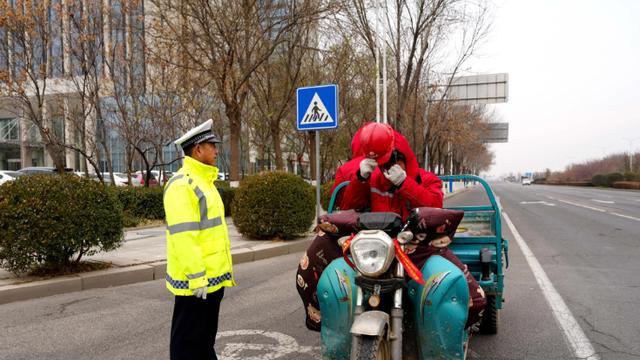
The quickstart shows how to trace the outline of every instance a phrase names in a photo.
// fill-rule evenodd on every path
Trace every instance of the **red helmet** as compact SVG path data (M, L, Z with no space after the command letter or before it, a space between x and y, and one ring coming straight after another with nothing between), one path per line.
M377 123L370 123L363 127L360 133L360 137L361 149L365 156L376 160L379 165L382 165L389 161L394 147L394 132L391 126L387 124Z

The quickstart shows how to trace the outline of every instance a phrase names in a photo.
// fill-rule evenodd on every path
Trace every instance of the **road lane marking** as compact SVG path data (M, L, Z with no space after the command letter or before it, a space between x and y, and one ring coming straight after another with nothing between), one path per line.
M546 202L547 201L523 201L519 203L524 205L533 204L540 204L550 206L555 206L555 204Z
M225 337L248 336L252 337L251 343L243 342L226 343L224 349L220 355L220 359L225 360L272 360L284 357L294 353L302 353L319 354L321 350L320 347L310 346L301 346L297 343L296 339L288 335L279 332L258 330L236 330L234 331L226 331L218 333L216 337L217 342L220 343L219 339ZM256 336L265 337L269 343L254 342ZM253 356L248 356L245 352L252 353ZM277 344L273 344L274 339Z
M558 199L558 201L572 205L600 212L607 212L607 211L602 209L589 206L581 204L568 201L564 200Z
M594 199L590 199L593 201L605 204L615 204L615 202L613 201L604 200Z
M596 353L592 345L562 298L553 285L540 264L532 252L511 221L507 213L502 212L503 217L515 238L524 255L526 260L532 271L536 280L552 310L555 317L563 331L565 338L569 344L576 358L591 360L598 360L601 358Z
M610 212L610 214L621 217L638 221L640 221L640 218L638 218L631 216L626 215L613 212Z
M551 196L546 196L549 198L557 201L576 206L592 210L609 214L624 218L633 220L640 221L640 218L635 217L614 212L602 209L581 204L559 199L552 198ZM609 204L610 203L616 203L611 201L603 201L595 199L591 199L591 200L605 203ZM526 203L535 203L533 202L521 202L521 204Z

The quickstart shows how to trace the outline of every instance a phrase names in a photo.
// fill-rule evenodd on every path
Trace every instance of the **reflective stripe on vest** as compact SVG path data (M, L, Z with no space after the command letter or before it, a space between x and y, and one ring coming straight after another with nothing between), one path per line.
M175 289L189 289L189 281L181 280L175 280L168 274L166 274L166 281ZM232 276L230 272L228 272L220 276L213 278L209 278L207 279L209 287L216 286L224 281L231 280Z
M220 216L210 219L207 218L208 213L207 200L202 190L197 186L195 186L194 191L198 199L201 222L186 222L168 226L169 234L173 235L182 232L203 230L215 227L221 225L222 221ZM178 176L182 177L182 175L177 175L170 180L178 179ZM165 189L165 193L171 183L170 181ZM189 178L189 184L192 184L193 180Z
M196 222L185 222L166 227L168 228L170 236L181 232L190 231L195 231L204 230L218 226L222 224L221 217L217 217L212 219L205 219L204 221Z
M182 174L177 174L170 179L165 186L163 193L164 194L166 194L166 192L171 184L177 180L182 178L185 176Z

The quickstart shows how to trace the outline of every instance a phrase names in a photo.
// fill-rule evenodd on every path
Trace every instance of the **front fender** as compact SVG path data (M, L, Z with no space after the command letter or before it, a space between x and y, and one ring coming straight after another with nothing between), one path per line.
M434 255L427 260L422 270L425 279L428 279L424 287L413 281L409 281L409 297L414 309L414 318L416 329L416 338L421 360L440 358L453 359L464 359L463 345L467 338L465 327L468 315L469 299L469 291L465 276L459 268L441 256Z
M389 327L389 314L381 311L373 310L362 313L355 318L350 332L354 335L377 336L381 336L385 333L385 329Z
M330 263L323 272L319 280L317 288L317 295L319 302L322 319L321 334L322 353L324 359L349 359L351 348L351 338L350 331L354 316L357 288L355 284L355 271L347 264L343 258L338 258Z

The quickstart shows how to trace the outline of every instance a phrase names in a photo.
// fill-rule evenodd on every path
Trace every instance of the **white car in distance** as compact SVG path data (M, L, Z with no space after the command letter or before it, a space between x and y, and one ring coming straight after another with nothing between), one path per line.
M26 174L17 171L1 170L0 171L0 184L3 184L10 181L14 180L19 177L24 175Z

